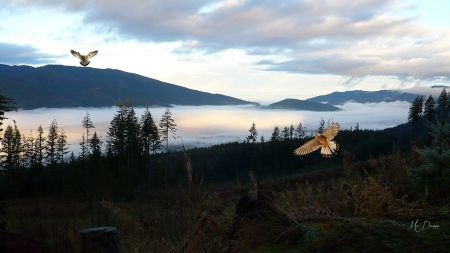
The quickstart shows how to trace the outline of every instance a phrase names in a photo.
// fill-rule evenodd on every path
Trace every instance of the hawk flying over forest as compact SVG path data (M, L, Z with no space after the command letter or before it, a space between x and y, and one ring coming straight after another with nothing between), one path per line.
M96 50L87 54L88 55L82 55L78 52L73 50L70 50L73 56L81 60L80 63L82 66L86 66L89 65L90 62L89 59L95 56L98 52L98 50Z
M313 152L321 147L321 154L325 157L332 157L333 153L337 152L339 148L338 144L334 141L331 140L336 136L338 132L340 127L338 123L334 123L326 129L322 134L315 134L315 138L307 142L300 147L294 150L294 155L304 155Z

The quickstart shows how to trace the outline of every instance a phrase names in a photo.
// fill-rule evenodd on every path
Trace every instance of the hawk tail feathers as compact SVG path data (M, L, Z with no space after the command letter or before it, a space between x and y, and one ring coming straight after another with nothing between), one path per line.
M325 157L329 157L328 158L332 157L335 152L336 154L339 149L339 145L334 141L329 141L328 146L322 146L321 150L321 154Z

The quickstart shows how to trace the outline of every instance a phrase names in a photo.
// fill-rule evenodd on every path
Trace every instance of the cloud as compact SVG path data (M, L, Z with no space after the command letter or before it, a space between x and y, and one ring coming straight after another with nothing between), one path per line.
M238 141L242 142L248 134L251 124L255 122L259 135L263 135L268 141L275 126L279 126L281 129L292 124L295 128L300 123L310 131L316 131L321 117L327 122L329 120L339 122L342 128L347 129L355 126L357 121L362 129L382 129L395 126L406 122L410 103L402 101L361 104L350 102L338 107L344 110L333 112L322 112L287 110L264 110L252 105L236 106L176 106L170 109L178 129L176 135L183 138L186 147L207 146L221 143ZM95 132L105 140L109 125L116 111L115 107L108 108L93 108L49 109L43 108L32 110L20 110L16 112L8 112L4 125L13 124L12 119L16 120L18 127L27 137L31 129L34 136L39 125L43 127L45 136L52 120L56 119L59 127L64 129L68 137L68 142L71 143L70 149L78 153L80 139L85 131L82 127L82 120L88 110L95 127L90 132ZM166 108L149 108L155 122L159 122ZM181 147L181 139L171 139L169 143L171 148ZM140 117L145 109L141 108L135 108L136 116Z
M62 56L51 55L49 54L39 53L39 49L29 45L20 45L8 43L0 42L0 63L5 64L17 65L20 64L30 64L30 65L46 63L46 64L56 62L52 59Z
M407 5L395 0L363 0L359 1L297 0L274 1L270 0L217 0L201 1L158 0L152 1L128 0L59 1L47 0L19 1L3 0L3 2L14 2L13 6L28 6L57 9L67 12L84 13L82 21L85 25L91 25L100 31L112 31L124 38L147 42L183 42L172 52L186 55L199 52L209 54L232 49L239 49L249 55L260 57L255 62L257 66L264 66L266 70L295 73L340 75L352 78L363 78L367 76L394 76L400 79L409 78L427 80L440 76L450 77L450 46L447 42L450 38L449 31L434 31L430 28L420 24L420 15L411 15L399 14L415 9L414 5Z

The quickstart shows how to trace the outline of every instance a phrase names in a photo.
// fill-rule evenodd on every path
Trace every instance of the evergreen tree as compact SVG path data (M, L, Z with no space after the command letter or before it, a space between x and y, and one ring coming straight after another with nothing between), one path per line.
M135 183L137 175L136 156L139 152L141 150L139 137L140 135L140 125L137 117L136 116L135 111L132 105L131 99L129 96L125 105L126 116L125 119L126 144L126 150L128 166L127 165L128 173L128 193L132 194L133 190L132 188Z
M46 158L48 163L52 165L56 164L57 160L57 141L59 136L58 135L58 128L57 123L55 118L50 125L46 140Z
M274 143L280 141L281 141L281 136L280 131L278 126L275 126L274 131L273 130L270 140L273 144Z
M150 112L147 107L142 116L141 117L140 126L141 124L141 134L143 142L144 153L147 159L151 151L155 154L158 149L159 151L161 144L157 126Z
M13 148L13 162L14 166L18 168L20 167L20 163L21 155L23 149L22 144L22 136L16 124L14 124L14 129Z
M442 175L442 169L449 168L450 160L450 122L445 123L441 123L436 116L436 124L434 124L429 121L425 119L424 122L425 126L428 128L429 134L433 139L433 146L429 147L424 147L423 149L415 147L413 149L420 155L421 159L425 162L425 166L432 169L436 171L438 176L441 177Z
M86 111L86 114L82 121L83 128L87 129L86 130L86 136L85 145L88 145L89 143L89 139L88 141L89 135L89 129L91 128L95 128L93 124L88 111ZM87 151L89 150L88 146L86 146L85 149Z
M36 164L37 168L42 169L43 167L43 163L45 152L45 147L46 137L44 137L44 133L43 129L40 124L37 131L38 134L36 138L34 144L35 144L34 151L35 149Z
M302 125L302 123L300 122L295 131L295 137L296 139L300 139L305 138L306 134L306 130L305 129Z
M168 141L170 136L172 136L175 140L175 134L177 129L175 127L177 126L172 118L172 115L169 108L167 108L161 119L159 126L160 128L160 136L162 140L166 142L166 154L168 151Z
M417 137L419 133L420 123L420 119L422 115L423 109L422 111L423 105L423 97L417 95L415 99L410 106L409 112L408 115L408 122L412 122L413 134Z
M14 145L15 141L14 140L14 130L12 126L10 125L9 124L5 130L2 141L2 147L0 151L5 154L0 155L4 158L5 158L2 162L6 168L12 168L13 166Z
M261 135L260 139L260 143L265 143L265 139L263 135Z
M442 113L443 110L448 107L447 105L448 99L448 95L445 89L445 87L441 92L438 98L437 103L438 106Z
M164 114L161 119L159 126L160 126L160 135L162 140L166 142L166 147L165 145L166 151L166 164L165 183L165 187L167 187L168 166L167 162L168 142L170 136L172 136L175 140L175 134L177 129L175 127L177 126L172 118L171 113L168 107L167 108Z
M252 143L255 143L257 139L258 134L255 123L253 121L251 128L249 129L250 135L246 137L247 142L252 141Z
M290 136L290 132L288 127L284 127L284 128L281 133L282 137L284 141L288 140Z
M359 123L357 122L353 131L358 132L360 130L359 125Z
M17 111L17 109L13 106L11 105L15 103L13 99L5 97L0 92L0 134L3 130L1 127L3 124L3 119L9 119L5 117L5 112L14 111L12 110ZM1 134L0 136L0 142L1 140Z
M57 161L59 161L62 165L64 162L64 156L69 153L68 149L70 144L67 143L67 136L63 128L62 127L58 135L57 144Z
M89 143L89 145L93 159L95 160L101 157L101 147L103 143L96 133L95 131L94 134Z
M434 113L436 108L434 99L431 94L430 94L426 101L425 100L424 109L424 114L426 117L428 121L430 121L432 120L432 116Z
M319 122L318 134L319 132L320 134L323 133L325 124L324 118L323 120L322 116Z
M82 137L81 142L79 142L80 147L79 158L84 161L86 161L88 157L89 154L87 148L88 150L88 144L87 146L86 141L84 133L83 133Z
M35 146L34 139L32 135L32 131L30 131L30 133L28 137L27 136L23 142L24 162L24 166L26 167L33 168L35 167L35 163L36 157L34 148Z
M117 110L108 128L107 139L107 145L112 154L119 156L119 167L122 167L121 161L121 157L125 156L126 136L126 110L119 98L117 106Z
M294 138L295 134L295 129L293 125L291 124L289 128L289 139L293 140L292 139Z

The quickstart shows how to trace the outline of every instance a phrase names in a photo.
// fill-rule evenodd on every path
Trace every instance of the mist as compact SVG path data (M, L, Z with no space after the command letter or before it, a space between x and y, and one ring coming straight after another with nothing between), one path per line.
M243 142L248 135L248 131L254 121L259 134L258 141L262 134L268 141L275 126L281 129L292 124L296 128L300 122L309 131L315 131L319 126L319 121L322 117L326 121L339 122L343 130L353 127L358 123L361 129L382 129L395 126L406 122L410 103L403 101L392 102L370 103L363 104L350 102L339 106L343 111L327 112L322 112L287 110L266 110L253 105L235 106L176 106L170 109L177 126L176 136L182 138L169 139L169 149L173 150L180 149L182 139L186 148L201 147L206 147L217 144L231 142ZM69 108L57 109L41 108L33 110L18 110L18 112L8 112L4 114L8 119L4 120L4 129L8 125L13 125L15 120L20 132L26 136L32 135L37 136L36 130L41 125L46 137L51 121L56 118L59 129L63 128L67 136L70 145L69 150L78 156L82 135L86 132L82 125L82 121L88 111L95 128L89 131L90 137L95 131L99 135L105 146L106 134L111 121L117 111L116 106L103 108ZM166 108L149 108L155 122L159 123ZM146 108L134 108L139 119Z

